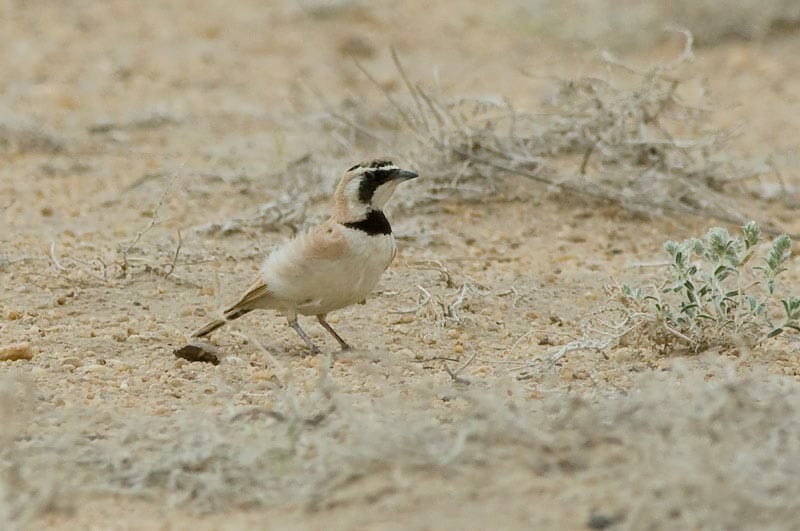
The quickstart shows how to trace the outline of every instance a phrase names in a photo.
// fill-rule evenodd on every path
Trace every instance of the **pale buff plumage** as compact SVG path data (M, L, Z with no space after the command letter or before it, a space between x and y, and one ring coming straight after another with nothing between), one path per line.
M224 318L213 321L194 333L193 337L205 336L231 320L257 309L273 309L283 314L291 325L315 353L319 351L297 322L297 315L315 315L320 323L337 341L344 350L350 347L332 328L325 319L327 313L365 300L391 263L396 253L394 237L381 209L389 199L397 185L404 180L416 177L415 173L401 170L387 161L372 161L355 166L345 173L332 198L331 215L328 220L274 250L265 260L259 277L237 302L223 312ZM373 192L366 198L371 187Z

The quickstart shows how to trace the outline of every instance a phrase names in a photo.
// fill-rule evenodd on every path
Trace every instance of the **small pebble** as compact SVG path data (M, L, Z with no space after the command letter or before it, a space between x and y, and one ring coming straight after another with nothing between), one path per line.
M264 370L256 370L251 375L251 379L258 381L266 381L271 380L275 377L272 371Z
M0 348L0 361L6 361L29 360L33 358L34 354L29 342L23 342L21 343L13 344Z
M617 520L616 518L600 513L592 512L589 517L586 524L589 529L593 529L598 530L605 529L615 524Z
M209 344L197 342L195 343L189 343L180 348L173 350L173 354L177 357L193 362L201 362L210 363L217 366L220 362L215 348Z
M82 366L83 364L82 360L76 357L67 357L69 358L64 358L62 361L62 365L69 366L76 368Z

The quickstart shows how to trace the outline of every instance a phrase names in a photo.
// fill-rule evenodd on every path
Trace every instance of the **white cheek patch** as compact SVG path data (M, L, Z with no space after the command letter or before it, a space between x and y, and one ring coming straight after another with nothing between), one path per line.
M398 184L398 181L392 180L379 186L374 192L372 200L372 207L379 210L382 209L389 200L394 192Z
M345 186L345 195L347 199L347 203L352 215L358 217L365 216L368 209L368 206L362 203L359 198L359 191L360 179L353 179Z
M358 196L360 179L355 178L350 180L347 184L345 188L345 193L347 197L351 202L358 199Z

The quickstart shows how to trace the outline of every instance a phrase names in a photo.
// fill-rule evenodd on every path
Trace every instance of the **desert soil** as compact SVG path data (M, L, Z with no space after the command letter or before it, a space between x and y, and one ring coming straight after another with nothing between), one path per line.
M645 281L660 272L637 264L663 261L662 242L698 235L719 222L699 217L632 213L620 207L509 178L480 200L421 201L425 183L404 184L390 213L398 242L399 255L368 302L333 314L330 322L358 349L335 357L311 355L278 315L256 312L212 336L220 364L191 363L172 356L188 335L250 284L269 249L324 215L325 199L343 169L362 159L382 154L414 169L406 153L375 153L335 139L324 109L382 104L383 95L353 64L354 55L389 93L402 99L402 84L388 52L394 46L412 78L441 88L449 96L505 97L517 107L535 110L556 76L572 77L599 70L596 47L571 45L538 31L530 10L479 3L209 2L3 2L0 6L0 349L22 344L22 359L0 362L3 383L2 524L30 529L646 529L790 529L798 526L798 451L797 434L800 360L794 342L775 341L752 351L663 352L634 339L604 351L572 351L551 367L545 361L607 306L606 286L616 281ZM715 104L710 119L721 128L739 127L728 148L738 161L762 160L796 142L800 118L800 38L788 32L757 41L730 39L697 49L693 67ZM767 222L797 235L800 225L791 201L739 194ZM648 45L616 52L634 65L678 54L680 39L656 38ZM337 345L309 318L302 325L328 353ZM785 282L797 284L800 267L791 265ZM796 170L782 176L792 191L798 182ZM269 216L280 205L292 222Z

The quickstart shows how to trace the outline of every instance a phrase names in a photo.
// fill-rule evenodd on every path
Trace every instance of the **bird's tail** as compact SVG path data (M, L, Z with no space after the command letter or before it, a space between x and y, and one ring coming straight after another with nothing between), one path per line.
M252 309L240 309L227 313L224 315L224 319L217 319L207 324L193 333L192 336L197 338L206 336L217 329L223 326L228 322L236 319L252 311Z
M219 319L209 323L192 334L192 337L203 337L224 325L229 321L234 320L246 314L255 309L270 307L264 303L270 296L269 291L263 279L259 278L236 303L224 311L223 315L223 319Z

